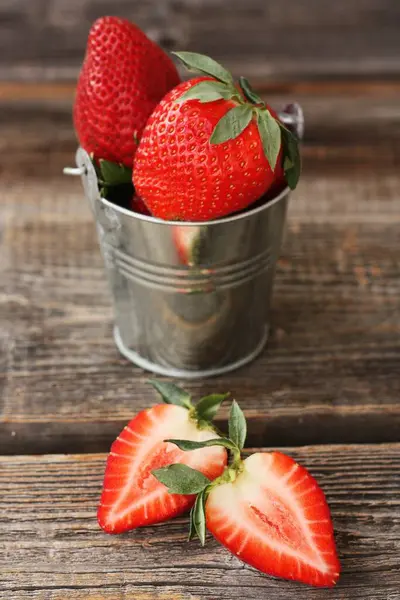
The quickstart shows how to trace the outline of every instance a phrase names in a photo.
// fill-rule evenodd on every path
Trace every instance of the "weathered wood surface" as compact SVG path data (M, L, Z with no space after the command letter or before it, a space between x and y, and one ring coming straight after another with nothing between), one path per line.
M187 543L187 518L183 517L168 523L119 536L108 536L99 529L95 517L105 460L105 455L25 457L0 458L0 546L3 551L0 555L0 598L6 600L65 600L133 599L139 600L233 600L245 597L251 600L270 598L286 600L293 597L299 600L399 600L400 586L400 444L367 446L321 446L285 450L310 469L318 479L326 494L331 508L343 573L337 587L332 590L321 590L265 577L241 563L209 536L204 550L197 542Z
M352 0L334 3L329 0L248 0L244 3L240 0L89 0L2 0L0 7L0 79L31 79L75 79L82 59L89 27L94 19L105 14L114 14L135 20L154 39L169 48L187 49L208 53L218 59L223 60L238 73L242 71L250 76L296 78L306 75L319 76L398 76L400 71L399 57L400 43L398 33L400 22L400 8L397 0Z
M249 419L249 444L294 445L312 443L400 441L400 297L399 214L400 118L397 86L358 87L358 93L323 91L318 95L312 85L291 94L267 95L275 105L294 97L303 103L307 119L303 179L291 203L287 235L277 273L274 302L273 334L267 350L255 363L228 376L187 385L196 395L214 390L231 390L243 406ZM104 451L132 414L152 402L155 396L145 382L148 375L118 356L111 335L112 318L110 301L91 217L79 181L61 176L62 167L73 162L75 142L70 119L70 97L64 88L58 100L26 100L14 102L9 87L0 116L1 187L0 218L0 453ZM222 425L228 413L222 411Z

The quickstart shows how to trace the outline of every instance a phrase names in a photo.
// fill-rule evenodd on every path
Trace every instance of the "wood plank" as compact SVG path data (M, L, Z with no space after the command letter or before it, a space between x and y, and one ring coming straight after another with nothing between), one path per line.
M2 0L0 8L0 78L19 80L70 80L75 78L82 60L88 31L92 21L102 15L111 13L133 19L154 39L169 49L188 49L205 53L223 61L237 73L255 76L296 79L305 75L316 77L337 76L399 76L399 43L398 28L400 20L398 0L361 0L357 2L333 3L328 0L286 0L285 4L277 0L249 0L244 4L239 0L162 0L112 0L35 0Z
M400 115L395 93L379 94L361 92L359 97L304 94L301 98L309 118L304 149L304 176L291 204L287 235L277 273L274 302L273 331L268 349L251 365L231 375L204 382L193 382L187 386L196 396L215 390L231 390L244 407L249 421L249 442L255 445L269 444L284 445L330 442L400 441L400 365L399 218ZM109 296L90 213L81 191L80 182L60 175L63 165L71 163L75 144L69 113L69 99L24 106L23 102L8 111L0 111L3 198L0 204L0 447L2 453L106 451L115 436L133 414L155 400L145 381L148 375L119 357L111 336L112 317ZM277 105L289 99L288 95L272 96ZM225 424L227 411L221 412L220 426Z
M397 148L400 142L400 110L399 106L400 84L371 82L366 83L348 82L334 83L305 81L294 84L281 84L277 81L269 82L263 80L258 83L258 90L271 105L279 109L289 102L298 101L304 109L306 123L305 140L307 154L312 156L313 161L319 161L320 152L336 152L331 168L341 167L350 160L352 166L367 160L373 160L388 169L393 169L398 158ZM76 146L76 140L72 125L72 105L74 94L74 85L57 84L37 85L0 83L0 125L2 136L0 148L2 155L1 168L5 171L11 170L15 175L25 157L31 157L31 163L23 166L28 174L43 175L48 167L38 153L42 152L47 160L53 161L58 157L55 173L71 159ZM361 151L359 146L369 146Z
M182 517L162 525L142 529L119 536L108 536L99 529L95 516L105 459L105 455L21 457L0 458L0 542L3 552L0 556L0 598L7 600L59 600L66 597L76 600L90 600L130 598L137 600L235 600L245 597L251 600L272 597L277 600L294 596L298 600L340 599L345 600L398 600L400 583L400 445L306 447L285 450L311 470L324 490L331 508L343 573L337 587L332 590L320 590L266 577L241 563L209 536L204 549L196 542L187 543L187 517Z

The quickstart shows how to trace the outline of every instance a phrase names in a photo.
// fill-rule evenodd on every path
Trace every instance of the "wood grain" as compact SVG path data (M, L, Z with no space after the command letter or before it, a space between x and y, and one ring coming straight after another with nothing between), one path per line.
M168 523L118 536L108 536L99 529L95 516L105 460L105 455L25 457L0 458L0 542L3 552L0 556L0 598L18 600L60 600L67 597L76 600L89 600L133 598L137 600L234 600L245 597L251 600L272 597L276 600L294 597L298 600L338 599L343 600L398 600L400 583L400 445L379 445L375 446L325 446L285 450L311 470L324 490L331 508L343 573L337 587L332 590L321 590L265 577L241 563L209 536L204 550L197 542L187 543L187 518L183 517Z
M314 88L295 96L304 106L307 120L303 179L291 202L287 235L277 272L274 301L273 331L268 349L255 363L231 375L187 385L195 396L217 390L230 390L242 404L249 420L249 444L296 445L327 442L372 442L400 440L400 309L399 216L400 114L395 88L359 89L358 93L317 94ZM76 144L70 120L70 98L33 100L29 97L5 104L0 112L0 135L2 196L0 207L0 453L106 451L115 435L135 413L156 399L145 381L148 375L119 357L111 336L112 317L109 296L91 216L78 181L61 176L62 166L72 163ZM287 93L270 96L277 107L291 98ZM224 426L228 411L223 410L219 424Z
M247 0L245 4L240 0L155 0L50 0L2 0L0 8L0 79L33 80L75 79L83 57L89 26L94 19L105 14L114 14L132 19L154 39L169 49L184 49L206 53L224 62L237 73L255 77L269 77L285 79L297 79L306 76L318 77L335 76L361 77L374 75L391 77L400 75L398 58L400 45L398 33L400 14L398 0L362 0L334 3L329 0L286 0L285 4L277 0Z

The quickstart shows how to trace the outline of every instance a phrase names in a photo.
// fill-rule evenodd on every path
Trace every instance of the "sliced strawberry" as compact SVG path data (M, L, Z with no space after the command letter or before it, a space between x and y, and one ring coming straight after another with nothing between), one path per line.
M333 586L338 581L340 566L336 552L330 513L323 493L315 480L306 469L300 466L291 458L279 452L253 454L245 460L241 460L241 451L245 443L247 427L245 417L235 400L231 407L229 423L229 438L220 438L201 443L179 439L170 439L176 446L190 454L202 447L206 449L213 445L226 447L232 454L230 464L215 481L210 482L200 473L190 472L181 465L171 465L155 473L158 479L173 493L198 493L196 501L191 512L189 540L197 535L204 546L207 527L217 540L236 556L253 567L269 575L299 581L316 586Z
M333 586L338 579L340 567L336 553L330 514L324 495L314 478L291 458L279 452L253 454L243 462L243 470L234 482L219 485L211 489L206 504L206 526L217 540L239 558L262 572L279 577L301 581L316 586Z
M198 405L198 410L172 404L160 404L139 413L124 429L113 444L107 462L100 504L98 511L98 523L107 533L120 533L127 530L167 520L182 513L193 505L196 496L171 495L164 486L153 476L152 471L173 463L186 464L199 471L211 480L221 474L227 461L226 449L219 447L211 447L190 453L186 453L164 440L171 437L185 437L190 440L203 441L216 437L215 431L203 418L210 416L209 404L203 402L202 406L209 409L200 411L201 400Z

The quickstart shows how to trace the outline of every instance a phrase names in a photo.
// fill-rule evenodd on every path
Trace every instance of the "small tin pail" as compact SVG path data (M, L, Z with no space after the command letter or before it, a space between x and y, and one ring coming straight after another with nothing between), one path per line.
M171 377L188 378L212 376L233 370L252 360L263 348L267 340L270 323L270 306L275 267L280 250L289 196L288 188L269 202L242 213L211 222L195 223L168 222L129 211L100 197L95 170L87 153L82 149L77 149L77 165L81 173L86 196L90 201L96 222L99 240L112 293L115 315L114 337L117 347L124 356L143 369Z

